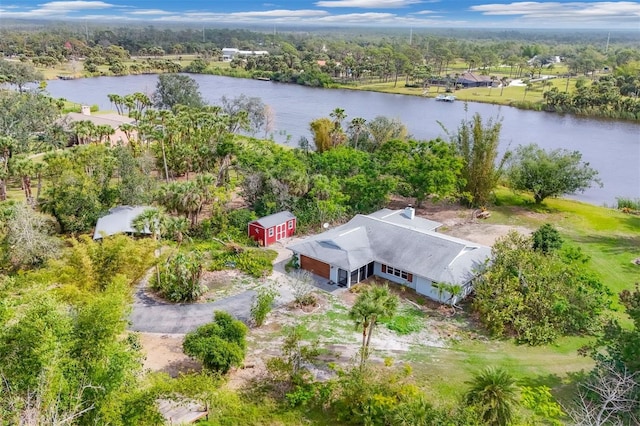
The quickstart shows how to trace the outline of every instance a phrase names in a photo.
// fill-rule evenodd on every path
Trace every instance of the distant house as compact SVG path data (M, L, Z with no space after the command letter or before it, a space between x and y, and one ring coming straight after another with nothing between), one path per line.
M63 126L66 131L71 131L73 123L83 121L88 121L92 123L96 126L103 125L108 125L114 130L113 134L109 136L109 141L111 146L124 143L125 144L129 142L129 137L134 138L138 136L135 130L132 131L128 134L122 130L121 126L124 124L133 124L136 120L127 116L111 113L95 115L92 115L89 106L83 105L81 113L72 112L67 114L62 121Z
M456 83L457 85L461 85L465 88L480 87L489 87L493 85L493 80L489 76L474 74L476 73L467 72L462 74L457 78Z
M283 211L278 213L263 217L248 224L248 235L262 246L266 247L276 242L294 235L296 230L296 218L290 211Z
M222 48L222 57L223 61L229 62L233 60L233 59L237 57L258 56L268 55L269 53L265 51L240 50L236 48Z
M349 287L374 275L411 288L418 293L442 302L453 303L469 294L472 289L472 283L479 270L491 256L491 248L435 232L440 223L417 217L412 207L401 210L383 209L369 215L357 215L345 224L287 247L298 257L301 268L341 286ZM460 292L456 297L437 288L440 283L460 286Z
M95 229L93 239L96 240L103 238L103 236L109 236L121 233L130 234L141 234L150 235L151 233L148 228L140 232L134 229L133 222L138 216L146 210L154 208L147 206L120 206L110 209L108 214L98 219Z

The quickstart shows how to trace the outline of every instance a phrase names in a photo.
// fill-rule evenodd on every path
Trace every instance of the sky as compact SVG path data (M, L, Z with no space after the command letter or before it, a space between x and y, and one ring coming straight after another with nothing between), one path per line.
M137 23L157 24L168 23L253 25L251 24L303 26L307 25L324 26L408 27L515 28L560 28L601 29L616 30L621 29L638 30L640 39L640 2L626 1L531 1L512 2L504 1L450 0L226 0L77 0L55 1L29 0L0 0L0 19L42 19L111 22L116 24Z

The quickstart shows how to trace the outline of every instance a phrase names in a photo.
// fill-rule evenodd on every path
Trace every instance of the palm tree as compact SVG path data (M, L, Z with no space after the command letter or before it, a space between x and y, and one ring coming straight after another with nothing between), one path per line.
M372 287L366 290L359 295L348 316L354 321L357 330L362 329L362 343L360 364L362 369L364 366L369 354L370 339L379 319L391 317L395 314L398 306L398 298L390 292L389 287L387 285Z
M507 372L501 368L496 368L490 367L475 375L471 381L466 382L472 386L467 392L465 399L466 405L478 407L482 414L482 418L485 423L489 425L501 426L508 425L512 421L514 405L517 403L517 396L518 388L516 384L516 380Z
M366 119L361 117L357 117L352 119L350 123L349 128L353 135L353 140L354 148L357 149L360 136L365 129Z
M147 231L151 233L153 239L157 241L158 245L158 249L155 252L157 258L161 257L161 241L162 235L165 229L166 221L166 215L158 209L154 208L150 208L145 210L132 221L132 226L136 231L141 233ZM157 282L160 283L160 271L158 263L156 261L156 268Z

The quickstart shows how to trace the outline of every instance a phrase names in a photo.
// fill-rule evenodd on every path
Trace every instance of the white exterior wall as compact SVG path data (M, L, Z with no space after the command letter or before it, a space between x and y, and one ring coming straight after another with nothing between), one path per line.
M416 291L417 293L425 296L437 301L441 301L439 299L438 290L432 286L432 281L426 278L417 276L419 277L414 277L414 281L416 282ZM443 298L447 297L447 294L443 294Z
M418 277L414 274L413 277L413 282L409 282L401 278L391 274L383 273L381 268L381 264L376 262L374 265L374 275L378 276L392 282L406 286L413 289L416 289L416 281Z

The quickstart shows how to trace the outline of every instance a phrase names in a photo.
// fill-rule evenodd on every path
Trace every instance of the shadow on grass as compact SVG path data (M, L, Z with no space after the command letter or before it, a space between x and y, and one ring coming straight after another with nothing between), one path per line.
M611 235L599 234L577 235L572 238L576 243L593 245L599 247L599 250L610 255L618 255L626 253L632 253L631 256L640 256L640 233L636 233L636 235ZM630 258L627 266L632 269L628 270L631 272L635 269L640 269L639 267L631 263L634 258Z

